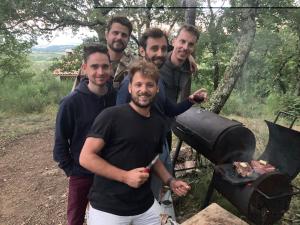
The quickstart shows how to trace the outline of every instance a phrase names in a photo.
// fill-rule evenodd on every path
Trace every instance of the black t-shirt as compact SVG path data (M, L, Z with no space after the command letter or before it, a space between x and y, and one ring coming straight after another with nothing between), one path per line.
M116 167L126 170L130 170L135 168L147 166L157 154L161 152L162 148L162 141L164 137L164 124L161 118L156 112L151 111L151 117L144 117L133 110L129 104L126 104L105 109L95 120L88 137L93 137L102 138L105 142L105 146L100 153L101 157ZM138 188L134 188L130 187L126 184L95 175L94 182L89 195L90 202L93 208L110 213L122 216L130 216L140 214L148 210L152 205L154 200L152 192L150 188L150 179Z

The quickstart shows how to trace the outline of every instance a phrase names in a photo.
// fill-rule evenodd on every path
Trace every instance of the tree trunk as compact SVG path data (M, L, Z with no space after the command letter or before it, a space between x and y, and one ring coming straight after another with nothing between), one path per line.
M296 92L296 94L295 92L296 96L300 96L300 25L299 23L297 28L298 40L298 58L297 73L296 75L297 77Z
M183 6L187 7L185 11L185 23L187 24L194 25L195 27L196 11L196 0L184 0L182 3Z
M208 27L208 31L210 38L210 44L212 52L213 58L213 65L214 69L213 74L213 84L214 90L216 90L218 86L219 83L220 71L218 56L218 35L219 35L217 27L219 28L221 26L222 16L218 21L216 26L216 17L211 7L211 3L210 0L208 0L207 2L210 10L210 21Z
M245 8L242 14L241 31L241 36L238 45L232 58L231 58L229 66L225 70L223 79L221 80L217 89L212 95L209 104L209 110L216 113L219 113L225 104L231 93L237 81L242 74L243 67L247 59L253 43L255 35L256 29L256 24L255 19L257 11L255 7L256 5L253 1L249 0L246 1L250 3L243 6L250 6L250 8Z
M146 29L150 28L151 22L151 9L153 5L154 0L153 2L153 0L148 0L146 4L147 9L145 11L146 15L145 20Z
M96 31L98 38L100 43L106 43L105 34L105 32L104 32L106 29L105 25L101 26L99 24L99 26L91 28L92 30Z

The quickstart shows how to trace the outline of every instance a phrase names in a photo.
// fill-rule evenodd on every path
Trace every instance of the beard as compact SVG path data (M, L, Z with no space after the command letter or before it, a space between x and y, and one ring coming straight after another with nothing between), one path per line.
M153 56L155 57L149 58L146 54L145 59L150 62L151 62L159 68L163 65L166 59L165 57L159 57Z
M140 94L142 95L135 96L131 95L131 101L137 106L141 108L147 108L149 107L153 104L154 98L155 97L149 98L149 100L147 104L144 104L140 103L139 98L139 97L144 96L149 97L152 95L146 94Z
M116 52L122 52L126 49L127 45L121 41L113 41L112 43L108 44L109 48ZM115 45L118 44L117 46Z

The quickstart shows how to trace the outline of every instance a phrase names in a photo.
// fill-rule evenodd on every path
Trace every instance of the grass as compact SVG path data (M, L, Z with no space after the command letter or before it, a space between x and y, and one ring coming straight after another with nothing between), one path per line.
M35 133L47 129L54 129L56 111L58 107L52 106L45 108L44 112L40 113L17 115L10 114L1 112L0 117L0 155L5 151L1 151L1 150L5 150L5 145L15 140L24 135Z

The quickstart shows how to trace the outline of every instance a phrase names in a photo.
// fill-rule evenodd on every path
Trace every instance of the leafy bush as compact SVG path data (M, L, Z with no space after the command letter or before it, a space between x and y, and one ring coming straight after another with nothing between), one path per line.
M264 105L261 98L260 101L258 98L247 93L242 93L233 91L225 105L222 110L222 113L226 115L234 114L239 116L255 118L256 117L260 117L263 113L264 109Z
M268 106L266 109L266 113L276 115L279 111L283 111L296 115L300 115L300 98L299 96L295 96L288 93L284 95L281 95L273 93L274 94L270 94L267 99L266 102Z
M9 79L5 83L1 84L0 89L1 99L0 97L1 111L4 112L18 114L27 113L42 112L47 106L52 105L58 104L60 99L68 93L71 89L72 81L60 81L56 79L50 74L43 75L37 75L26 82L21 83L17 80Z

